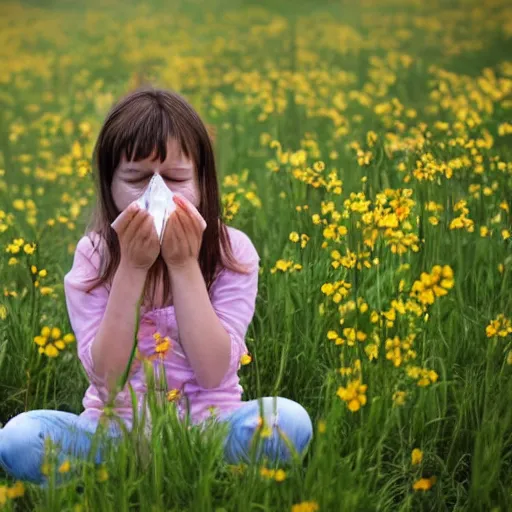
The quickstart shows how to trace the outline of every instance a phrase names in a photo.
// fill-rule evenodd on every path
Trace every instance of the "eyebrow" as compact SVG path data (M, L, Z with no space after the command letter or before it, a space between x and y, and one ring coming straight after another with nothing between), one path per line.
M152 169L148 168L138 168L130 167L126 166L128 167L123 167L121 168L123 172L130 173L148 173L152 172ZM175 170L182 171L187 171L192 169L192 166L177 166L175 167L169 167L161 170L164 172Z

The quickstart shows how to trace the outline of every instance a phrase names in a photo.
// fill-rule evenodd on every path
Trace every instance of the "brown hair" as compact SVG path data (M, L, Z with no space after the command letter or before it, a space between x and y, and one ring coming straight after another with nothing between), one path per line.
M94 149L93 158L97 191L97 201L89 231L97 231L105 245L105 250L101 251L101 267L99 277L94 287L111 281L120 262L120 247L117 235L111 224L120 213L115 204L111 190L114 173L124 153L128 161L139 161L147 158L155 152L155 158L163 162L167 155L167 143L170 137L176 139L185 155L193 161L198 180L200 199L198 210L207 223L203 236L199 257L199 264L208 292L221 266L244 274L248 270L235 260L226 226L222 220L222 214L213 149L206 127L197 113L183 97L177 93L152 87L144 86L124 96L108 113L101 129ZM170 280L163 260L160 254L148 273L145 289L145 297L154 304L158 278L163 279L163 299L166 304L170 296Z

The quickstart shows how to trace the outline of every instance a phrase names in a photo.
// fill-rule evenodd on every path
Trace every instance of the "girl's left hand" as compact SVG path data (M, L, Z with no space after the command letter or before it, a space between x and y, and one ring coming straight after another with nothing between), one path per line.
M176 193L173 198L176 205L176 209L170 216L167 222L164 233L161 250L163 259L170 270L187 265L189 262L198 260L201 246L203 233L206 227L206 223L195 207L182 195Z

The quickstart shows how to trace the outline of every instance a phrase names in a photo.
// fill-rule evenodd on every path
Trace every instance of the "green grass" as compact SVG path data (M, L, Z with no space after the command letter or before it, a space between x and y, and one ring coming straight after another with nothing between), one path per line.
M240 210L228 223L248 233L262 259L256 312L246 340L254 361L240 370L245 400L276 394L303 403L315 424L315 436L304 461L287 467L283 483L263 477L256 463L239 472L222 462L222 428L190 429L173 418L173 404L160 405L151 393L155 422L150 440L136 428L105 464L108 480L98 482L98 468L85 460L68 484L43 490L27 484L24 497L6 501L6 510L160 510L179 511L292 510L292 505L311 500L328 511L485 510L506 511L512 508L512 419L509 405L512 394L511 335L488 338L485 327L500 314L512 318L512 239L505 234L512 229L512 135L500 132L512 116L512 18L506 2L498 0L490 7L471 1L415 3L406 1L290 3L216 1L205 7L202 2L128 4L112 1L79 6L76 2L4 3L0 112L0 227L2 294L0 306L0 423L26 410L46 408L80 413L87 381L72 345L53 360L39 354L34 339L45 324L71 333L64 300L62 278L71 266L74 245L83 234L93 202L92 175L79 171L90 163L92 147L106 111L114 100L142 80L181 91L216 131L215 148L225 203L232 191ZM412 189L410 210L391 233L380 227L373 249L366 247L365 219L344 201L363 191L371 212L377 212L385 190ZM418 315L397 313L392 326L385 321L395 299L406 302L414 282L436 265L450 265L455 285ZM367 385L367 403L354 413L336 393L354 378L340 374L340 366L354 368L359 358L361 383ZM416 357L395 366L386 356L386 340L413 334ZM419 250L394 255L388 242L395 229L418 236ZM332 250L347 255L347 249L369 262L369 268L332 267ZM366 334L366 340L336 345L326 333L352 327ZM450 228L458 201L465 199L474 230ZM408 364L436 371L438 380L422 388L407 373ZM339 304L321 291L322 285L343 280L352 286ZM419 179L417 161L429 153L435 161L433 181ZM4 251L19 236L38 245L34 255ZM348 228L339 241L327 240L313 213L327 224ZM334 171L343 184L342 194L314 181ZM278 140L285 154L307 149L305 162L294 166L271 142ZM281 258L303 266L296 272L270 271ZM437 478L429 491L415 491L412 485L421 478ZM327 167L308 183L304 173L321 160ZM354 142L372 155L368 164L359 165ZM291 231L311 237L304 248L288 239ZM30 266L49 271L36 289ZM370 359L366 350L379 337L378 358ZM412 449L422 449L423 462L412 466ZM407 394L403 406L393 403L397 390ZM240 186L228 185L223 178L237 174ZM339 218L321 210L330 201ZM368 311L351 308L358 299L368 305ZM0 472L0 487L15 483ZM261 202L260 207L245 196L251 190ZM379 137L373 146L366 137L371 130ZM431 201L443 208L437 213L428 210ZM384 215L396 208L386 198ZM41 286L54 289L42 296ZM374 311L381 322L370 321Z

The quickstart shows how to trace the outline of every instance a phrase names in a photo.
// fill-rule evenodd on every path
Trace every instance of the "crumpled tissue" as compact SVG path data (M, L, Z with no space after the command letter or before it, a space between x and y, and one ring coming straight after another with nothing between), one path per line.
M176 208L173 198L174 194L167 186L162 178L159 174L155 174L151 179L146 189L140 198L135 202L142 208L146 209L152 215L159 240L161 244L167 220Z

